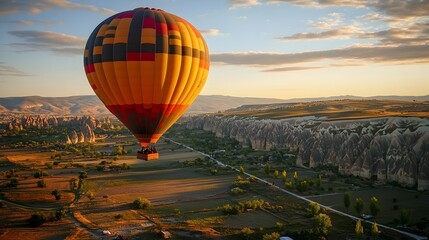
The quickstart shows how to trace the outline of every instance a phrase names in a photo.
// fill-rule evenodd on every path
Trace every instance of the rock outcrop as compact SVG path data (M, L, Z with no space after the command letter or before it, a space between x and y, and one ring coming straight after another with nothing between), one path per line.
M37 116L24 116L21 118L16 118L12 119L10 123L8 124L8 128L11 130L15 128L22 130L28 128L37 128L39 129L55 127L59 126L78 127L84 128L87 124L91 129L101 128L104 123L104 127L109 128L113 128L113 124L111 123L109 118L104 118L100 120L96 119L92 116L74 117L66 117L44 116L39 115Z
M344 174L376 179L380 181L391 182L396 182L404 186L416 187L420 190L429 190L429 119L399 117L353 120L331 121L325 121L312 117L308 117L280 120L259 120L255 118L231 116L197 116L190 119L187 123L187 128L197 128L213 132L219 137L230 137L236 139L245 147L250 147L257 150L269 150L273 148L284 149L292 149L298 151L296 164L311 167L326 165L337 166L340 173Z

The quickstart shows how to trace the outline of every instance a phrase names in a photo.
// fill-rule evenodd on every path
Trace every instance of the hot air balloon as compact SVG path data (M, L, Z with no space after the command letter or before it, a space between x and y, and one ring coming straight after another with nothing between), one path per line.
M159 9L149 8L136 8L136 9L119 13L108 18L99 24L94 30L87 41L84 54L84 67L88 81L95 93L110 111L130 130L140 143L142 150L157 141L183 114L200 93L206 81L209 70L209 52L204 39L197 29L184 19Z

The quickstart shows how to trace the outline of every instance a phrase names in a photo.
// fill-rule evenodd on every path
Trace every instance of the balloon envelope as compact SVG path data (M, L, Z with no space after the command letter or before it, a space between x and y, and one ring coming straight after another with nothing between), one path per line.
M207 46L202 36L196 28L182 18L158 9L142 8L132 10L119 13L106 19L97 26L88 39L84 54L84 66L87 78L95 93L106 106L134 135L139 141L143 147L156 142L160 137L186 110L199 94L203 87L207 78L209 69L209 54Z

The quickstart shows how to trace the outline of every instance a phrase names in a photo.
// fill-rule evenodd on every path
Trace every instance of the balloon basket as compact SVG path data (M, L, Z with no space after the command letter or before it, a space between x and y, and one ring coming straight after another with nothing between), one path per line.
M138 153L137 156L138 159L147 160L145 161L155 160L159 158L159 153L149 153L147 154L143 153Z

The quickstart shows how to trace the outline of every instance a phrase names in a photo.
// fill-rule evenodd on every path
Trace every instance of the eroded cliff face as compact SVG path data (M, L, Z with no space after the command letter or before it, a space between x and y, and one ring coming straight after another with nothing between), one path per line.
M298 150L296 164L312 167L320 165L337 165L341 174L359 176L365 178L375 178L381 181L396 182L404 186L416 186L420 190L429 190L429 119L397 117L358 120L326 121L311 117L281 120L259 120L255 118L248 118L232 116L197 116L190 119L187 123L187 128L197 128L213 132L219 137L230 137L236 139L245 147L250 147L257 150L269 150L274 148Z

